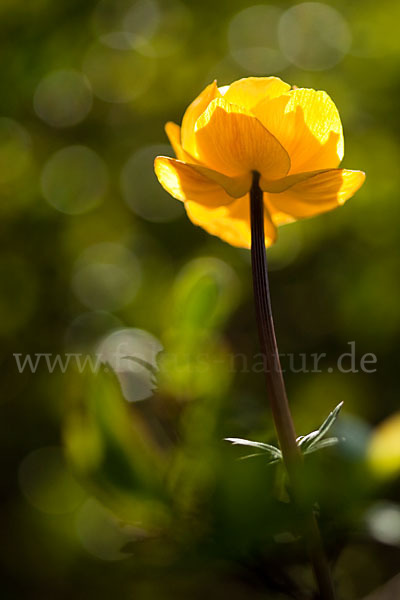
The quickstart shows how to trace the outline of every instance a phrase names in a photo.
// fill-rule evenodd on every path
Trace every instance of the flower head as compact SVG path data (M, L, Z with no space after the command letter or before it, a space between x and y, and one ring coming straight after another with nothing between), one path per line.
M254 172L258 172L264 199L265 242L267 246L275 242L278 226L327 211L341 205L357 191L366 178L363 172L338 168L344 154L343 131L337 108L326 92L309 89L291 89L290 85L275 77L255 78L251 77L236 81L229 86L218 88L216 82L208 85L186 110L181 127L169 121L166 126L166 131L177 158L157 157L155 161L155 172L162 186L175 198L184 202L187 213L192 222L235 246L250 248L251 243L249 194Z

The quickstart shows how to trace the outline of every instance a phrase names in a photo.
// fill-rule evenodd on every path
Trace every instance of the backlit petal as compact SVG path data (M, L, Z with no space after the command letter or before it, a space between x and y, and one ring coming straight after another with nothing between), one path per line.
M181 127L173 122L168 122L165 126L165 131L167 135L173 149L178 160L191 164L197 164L197 159L193 156L184 150L181 144Z
M202 227L209 233L218 237L232 245L238 247L247 248L251 248L250 210L249 195L236 200L230 205L217 208L212 208L192 202L186 202L185 206L188 216L193 223ZM272 245L276 238L276 230L266 212L264 220L265 236L266 247Z
M232 201L232 199L241 197L249 191L252 183L251 175L247 174L233 178L229 177L198 164L190 164L167 157L157 157L155 161L155 170L158 178L167 191L176 198L182 201L186 199L191 199L191 194L199 192L199 186L203 186L203 193L207 192L211 194L215 192L225 191L230 196L230 200L224 197L220 196L221 204L225 204ZM206 199L205 203L210 204Z
M279 96L290 90L290 85L284 82L280 79L276 77L248 77L236 81L230 85L224 95L225 100L229 102L243 107L250 111L254 107L261 101Z
M311 171L288 175L282 178L275 180L267 180L262 176L259 183L261 188L264 192L279 193L283 192L297 184L316 175L321 173L325 173L331 171L336 171L336 169L325 169L321 170Z
M211 101L215 98L220 97L216 81L207 86L201 93L189 106L186 110L182 120L181 137L181 143L184 150L195 157L197 157L197 153L195 137L195 124L199 116L204 112Z
M278 139L288 152L291 160L291 173L331 168L336 168L342 159L344 150L342 126L338 112L334 103L325 92L308 89L296 89L276 98L259 103L252 111L267 129Z
M159 181L166 191L170 193L173 197L181 201L191 201L213 207L232 203L233 198L226 193L219 185L198 171L192 166L168 157L157 157L154 164L155 172Z
M194 169L209 179L220 185L232 198L240 198L250 191L252 184L252 173L247 173L233 177L227 176L221 173L208 168L196 162L195 164L191 165Z
M199 157L207 166L228 176L236 176L253 171L258 171L267 179L273 179L283 177L288 173L290 166L290 160L286 151L274 136L270 134L256 118L239 106L230 104L223 98L217 98L211 102L207 109L199 118L196 123L196 140Z
M266 203L270 209L273 221L277 225L297 219L313 216L330 210L345 203L361 186L365 179L365 174L360 171L354 171L343 169L335 169L316 174L294 185L282 193L266 194Z
M175 123L171 122L167 122L165 126L165 131L168 137L170 143L175 153L176 157L180 160L185 160L185 153L182 148L181 143L181 130L180 126Z

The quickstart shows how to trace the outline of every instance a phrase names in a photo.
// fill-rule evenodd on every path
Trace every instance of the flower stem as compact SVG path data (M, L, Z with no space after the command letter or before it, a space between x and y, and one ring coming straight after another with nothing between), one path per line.
M275 333L270 300L264 232L264 212L263 193L259 185L260 173L254 172L250 195L251 231L251 254L254 296L257 322L262 352L266 361L266 375L267 389L272 413L278 438L289 480L293 497L298 505L302 510L302 514L307 545L322 600L335 600L335 593L329 568L318 526L312 508L304 499L302 478L303 466L302 456L296 441L296 434L284 383Z

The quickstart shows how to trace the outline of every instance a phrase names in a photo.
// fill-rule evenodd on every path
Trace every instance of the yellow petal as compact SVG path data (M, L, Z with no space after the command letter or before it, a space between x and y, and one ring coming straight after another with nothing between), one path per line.
M279 179L273 180L268 180L263 177L260 178L259 184L261 188L264 192L275 193L279 193L283 192L297 184L318 174L323 173L334 170L335 169L324 169L322 170L310 171L289 175Z
M225 191L233 198L239 198L245 195L250 190L252 181L250 173L236 177L228 177L218 172L203 166L192 156L183 150L180 141L180 127L171 121L165 125L166 133L177 158L181 161L194 168L200 173L224 188Z
M236 81L230 85L224 95L225 100L229 102L243 107L250 111L261 101L279 96L290 90L290 85L284 82L280 79L276 77L248 77Z
M291 161L291 168L290 173L295 173L337 167L343 157L344 148L342 127L339 114L334 103L325 92L308 89L296 89L276 98L259 103L252 111L263 124L281 143L289 154Z
M186 110L182 120L181 139L182 146L184 150L195 157L197 157L197 153L195 135L195 124L199 116L204 112L211 101L220 96L216 81L207 86L201 93L189 106Z
M251 248L250 209L249 195L236 200L230 205L217 208L212 208L192 202L185 202L185 207L190 220L195 224L200 226L209 233L218 237L232 245L238 247L247 248ZM270 219L267 210L264 217L265 240L266 247L272 245L276 239L276 230Z
M189 165L195 169L195 170L219 185L233 198L240 198L250 191L252 184L252 173L247 173L233 177L229 177L206 167L198 163Z
M181 143L181 130L180 126L175 123L171 122L167 122L165 126L165 131L168 137L170 143L175 153L176 157L180 160L185 160L185 153L182 148Z
M165 131L167 135L173 149L178 160L185 162L189 164L197 164L198 162L196 158L184 150L181 144L181 127L173 122L167 122L165 126Z
M200 173L222 186L228 194L234 198L238 198L244 195L250 190L252 182L252 177L250 173L233 178L229 177L203 166L191 155L184 151L180 143L180 127L174 123L168 122L165 127L166 132L170 142L178 159L193 167Z
M313 216L332 209L342 204L360 188L365 179L365 174L360 171L354 171L342 169L334 169L317 173L295 184L282 193L267 193L267 205L271 211L273 221L276 225L284 223L286 217L288 222L298 219Z
M217 98L211 102L207 109L199 118L196 123L196 142L200 160L209 167L226 175L233 177L254 171L258 171L267 179L273 179L282 177L288 173L290 166L290 160L288 154L282 146L256 118L239 106L230 104L223 98Z
M219 207L233 202L233 198L226 193L219 185L198 171L193 166L168 157L157 157L154 163L154 167L157 178L166 191L170 193L173 197L181 201L190 200L206 206Z

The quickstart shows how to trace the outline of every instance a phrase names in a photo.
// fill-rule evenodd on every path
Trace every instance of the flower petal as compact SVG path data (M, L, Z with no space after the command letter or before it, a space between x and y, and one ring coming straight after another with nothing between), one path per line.
M279 96L290 90L290 85L284 82L280 79L276 77L247 77L234 82L230 85L224 95L225 100L229 102L243 107L250 111L261 101Z
M247 173L233 177L229 177L223 174L208 168L198 163L191 165L187 165L194 168L194 169L219 185L233 198L240 198L250 191L252 184L252 173Z
M173 122L167 122L165 126L165 131L172 147L178 160L191 164L197 164L198 162L196 158L184 150L181 144L181 127Z
M165 126L165 131L168 137L170 143L175 153L176 157L180 160L185 160L186 154L181 145L181 130L180 126L173 122L167 122Z
M365 174L361 171L354 171L343 169L335 169L318 173L297 183L282 193L272 193L266 194L266 202L271 212L272 218L276 225L302 218L309 217L328 211L345 203L361 186L365 179Z
M209 233L218 237L232 245L238 247L247 248L251 248L250 209L250 204L249 195L236 200L230 205L217 208L212 208L192 202L185 202L185 207L190 220L195 224L200 226ZM265 236L265 242L266 246L272 245L276 239L276 230L266 211L264 220Z
M229 103L223 98L214 99L196 122L196 142L200 160L209 167L226 175L233 177L254 171L258 171L267 179L274 179L282 177L288 173L290 166L290 160L286 151L273 135L253 116L241 107Z
M253 109L254 114L273 135L278 139L288 152L291 160L291 173L337 167L343 157L344 150L342 126L336 106L325 92L308 89L296 89L271 100L267 100L260 103Z
M181 137L181 143L184 150L195 157L197 157L197 153L195 135L195 124L199 116L204 112L211 101L220 96L216 81L207 86L201 93L189 106L186 110L182 120Z
M323 170L310 171L288 175L282 178L275 180L267 180L263 177L260 178L260 185L261 189L265 192L274 193L279 193L283 192L297 184L318 174L327 172L332 171L336 171L336 169L321 169Z
M157 178L166 191L170 193L173 197L181 201L193 201L206 206L217 207L225 205L233 202L233 198L229 195L216 183L201 173L193 166L169 157L159 157L155 158L154 167Z
M252 182L251 174L250 173L233 178L222 174L203 166L191 155L184 151L180 143L180 127L174 123L168 122L165 127L166 133L178 159L184 162L188 165L196 169L197 171L223 187L228 194L234 198L238 198L244 195L250 190Z

